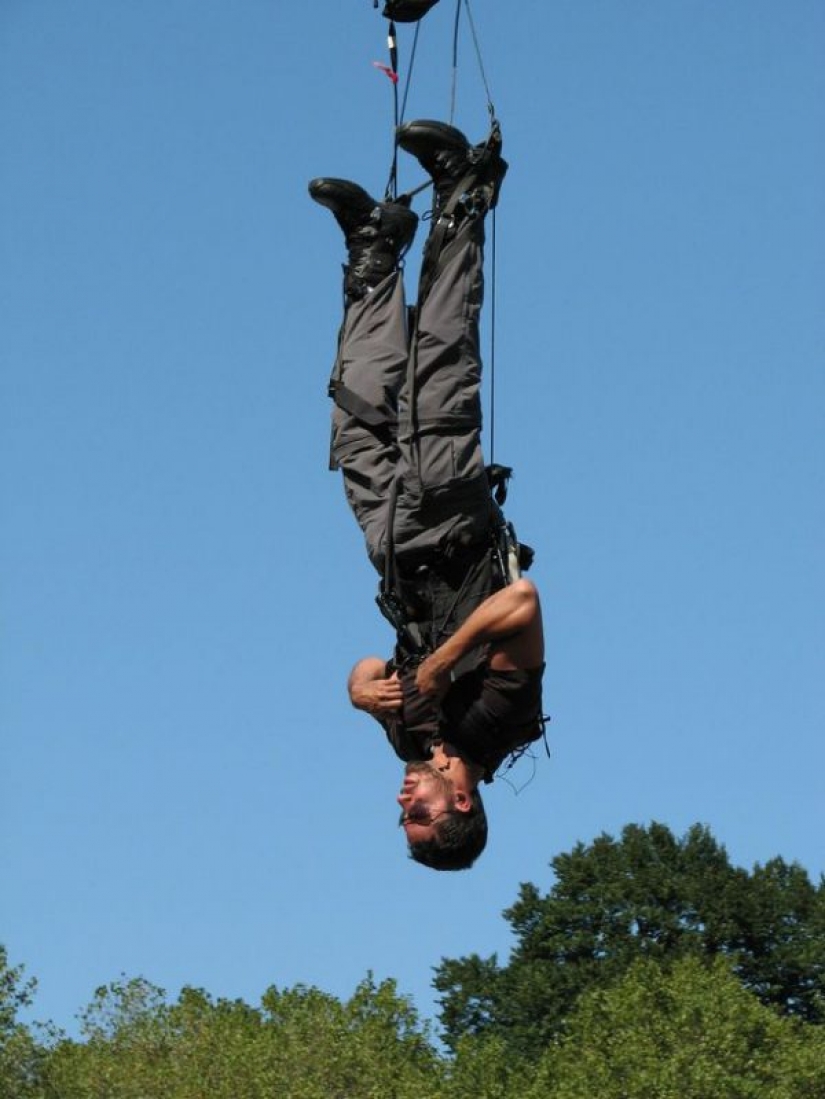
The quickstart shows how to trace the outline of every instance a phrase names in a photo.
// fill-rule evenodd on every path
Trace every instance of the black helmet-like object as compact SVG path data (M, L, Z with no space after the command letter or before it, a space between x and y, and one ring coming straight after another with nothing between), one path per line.
M386 0L382 14L389 19L400 22L415 22L421 19L439 0Z

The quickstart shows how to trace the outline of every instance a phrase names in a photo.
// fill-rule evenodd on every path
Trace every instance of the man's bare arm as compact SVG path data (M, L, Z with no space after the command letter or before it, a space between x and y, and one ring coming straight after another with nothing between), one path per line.
M393 712L401 709L403 698L401 685L397 674L386 677L386 662L379 657L366 657L359 661L353 668L348 680L348 691L352 706L374 715Z
M537 590L532 582L522 578L492 595L477 608L451 637L422 662L418 670L416 683L420 692L440 697L448 690L452 670L463 656L481 645L491 644L490 666L498 671L540 667L544 659L544 647L541 609Z

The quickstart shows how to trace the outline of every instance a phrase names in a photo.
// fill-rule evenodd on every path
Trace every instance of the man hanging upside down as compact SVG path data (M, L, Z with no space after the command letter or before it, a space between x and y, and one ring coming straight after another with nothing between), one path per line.
M410 322L399 263L412 242L418 222L407 197L379 203L355 183L331 178L316 179L308 186L313 199L331 210L346 238L345 311L329 390L334 401L331 463L342 470L347 499L364 533L369 557L382 577L383 608L400 632L393 661L368 656L353 667L348 686L352 704L376 717L406 769L398 801L411 857L436 869L468 869L486 845L487 823L478 785L490 781L503 761L542 735L543 632L538 592L530 581L508 573L494 547L506 527L492 496L481 448L479 316L483 297L484 220L496 201L506 169L497 123L486 142L472 147L460 131L441 122L417 121L399 127L398 142L432 176L436 206L423 256L418 300Z

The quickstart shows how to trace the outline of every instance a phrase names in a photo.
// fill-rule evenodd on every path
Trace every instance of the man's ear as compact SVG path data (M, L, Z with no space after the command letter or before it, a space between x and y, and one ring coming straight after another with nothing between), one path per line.
M465 813L470 811L472 807L472 799L469 793L462 789L458 789L454 791L454 809L459 812Z

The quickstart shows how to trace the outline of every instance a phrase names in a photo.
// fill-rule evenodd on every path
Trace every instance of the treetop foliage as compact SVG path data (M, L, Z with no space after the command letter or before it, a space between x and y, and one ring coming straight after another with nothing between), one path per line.
M748 872L731 866L726 853L705 828L696 826L679 840L664 825L628 826L617 841L606 834L553 860L555 881L547 894L527 883L506 913L517 941L507 964L475 956L442 963L437 973L449 1053L436 1046L430 1028L391 980L376 982L369 973L346 1001L313 987L267 988L256 1007L187 986L174 1001L144 978L123 978L99 989L80 1016L81 1040L20 1023L20 1011L30 1007L35 986L0 948L0 1099L594 1099L825 1099L825 1029L823 1022L823 883L814 886L800 867L777 858Z
M563 1035L546 1049L524 1099L651 1099L811 1099L825 1095L825 1031L784 1019L743 988L722 958L708 964L698 957L685 956L667 969L646 958L635 962L616 984L584 993L565 1027Z
M555 882L544 896L534 884L522 884L517 901L504 913L517 939L507 965L473 955L440 963L433 984L441 993L441 1019L450 1049L466 1034L498 1034L515 1054L535 1054L559 1031L583 991L616 982L636 960L648 959L666 967L682 957L723 958L746 990L788 1015L816 1024L825 1021L825 887L813 885L803 868L777 858L749 872L731 865L725 850L703 826L695 825L680 840L662 823L626 826L619 840L605 834L552 860Z

